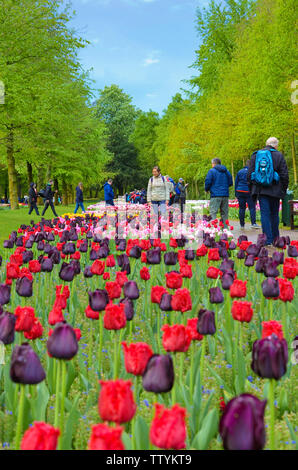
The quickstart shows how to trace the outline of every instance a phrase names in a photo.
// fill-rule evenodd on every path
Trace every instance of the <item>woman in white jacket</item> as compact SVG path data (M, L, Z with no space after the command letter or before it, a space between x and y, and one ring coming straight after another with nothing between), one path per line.
M155 214L158 215L159 210L162 215L166 215L166 208L169 201L169 187L167 183L166 178L162 175L159 167L155 166L152 171L152 176L149 180L147 190L147 202L152 205Z

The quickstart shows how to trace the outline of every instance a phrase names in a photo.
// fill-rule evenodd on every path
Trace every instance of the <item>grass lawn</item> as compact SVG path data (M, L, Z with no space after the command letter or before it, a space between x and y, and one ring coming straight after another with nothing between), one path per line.
M36 224L41 220L41 216L36 215L35 211L28 215L29 208L20 206L19 210L12 211L6 208L0 208L0 245L2 246L3 241L7 239L12 230L16 230L22 224L29 224L32 219ZM75 208L75 203L67 206L63 205L59 205L55 206L56 211L59 216L69 212L73 212ZM86 210L89 205L99 202L96 200L86 200L84 203ZM45 214L45 218L52 218L54 217L50 207ZM38 206L40 215L43 209L43 206ZM78 214L82 213L80 208L79 208Z

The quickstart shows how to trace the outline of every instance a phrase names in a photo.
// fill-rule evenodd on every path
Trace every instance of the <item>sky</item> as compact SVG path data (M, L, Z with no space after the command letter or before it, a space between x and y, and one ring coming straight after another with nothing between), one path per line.
M83 37L92 43L80 52L79 56L84 69L92 69L90 76L95 81L94 88L97 90L115 83L133 98L133 104L144 111L151 109L161 114L168 105L174 95L187 85L180 82L194 75L195 71L188 67L195 61L195 51L199 45L199 39L195 28L196 8L208 5L208 0L72 0L72 9L77 13L70 25Z

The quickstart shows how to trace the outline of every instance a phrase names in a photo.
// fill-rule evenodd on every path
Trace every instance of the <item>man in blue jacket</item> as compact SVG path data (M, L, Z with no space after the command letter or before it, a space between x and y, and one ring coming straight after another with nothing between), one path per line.
M256 207L255 202L251 197L247 180L248 168L251 160L247 160L246 165L237 173L235 181L235 195L238 200L239 204L239 215L240 225L243 230L245 223L245 217L246 205L247 203L250 213L251 223L251 227L257 229L261 228L256 223Z
M210 213L212 220L216 219L218 210L220 210L221 218L226 228L226 220L228 220L229 204L228 206L229 198L229 187L233 185L232 175L231 174L224 165L221 164L221 160L218 158L213 158L212 161L212 168L208 172L205 181L205 190L206 192L210 191Z
M83 201L84 203L83 194L83 184L80 182L76 188L76 205L74 213L75 215L77 212L79 207L81 207L82 211L82 213L84 213L86 212L84 206Z
M110 179L104 184L104 198L107 205L115 206L114 205L114 192L112 186L113 181L114 180Z

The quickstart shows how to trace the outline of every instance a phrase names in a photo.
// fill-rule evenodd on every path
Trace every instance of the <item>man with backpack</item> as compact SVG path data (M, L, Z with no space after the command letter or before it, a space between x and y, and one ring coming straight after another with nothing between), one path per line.
M245 226L245 219L246 203L249 209L251 221L251 227L259 230L260 226L256 224L256 201L251 197L247 180L248 168L251 160L247 160L246 165L237 173L235 181L235 195L238 200L239 206L239 215L240 225L243 230Z
M210 205L209 207L212 220L216 220L218 210L220 210L221 219L226 228L226 220L228 220L229 204L229 187L233 185L233 181L232 176L225 166L221 164L221 160L218 158L213 158L211 164L212 162L212 168L208 172L205 181L205 190L206 192L210 191Z
M57 190L54 193L52 190L53 180L49 180L49 181L45 189L40 191L39 194L44 200L44 208L42 213L42 217L44 215L48 208L50 206L55 217L58 217L57 212L56 214L55 208L53 202L54 195Z
M288 169L283 154L277 150L279 143L278 139L274 137L270 137L267 141L264 149L254 152L251 158L250 165L248 171L247 177L252 197L258 198L260 206L262 229L267 238L266 244L270 246L279 235L279 212L280 200L285 196L289 181Z
M162 215L166 215L166 207L169 202L169 187L165 178L161 173L159 166L155 166L152 171L153 176L149 179L147 191L147 202L152 204L155 215L158 215L159 210Z

